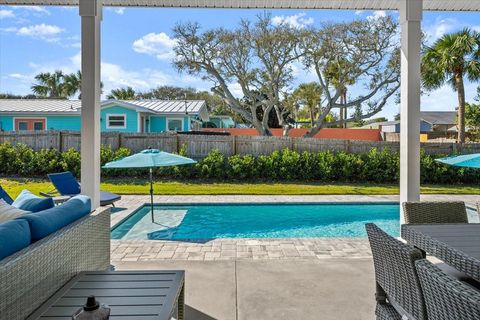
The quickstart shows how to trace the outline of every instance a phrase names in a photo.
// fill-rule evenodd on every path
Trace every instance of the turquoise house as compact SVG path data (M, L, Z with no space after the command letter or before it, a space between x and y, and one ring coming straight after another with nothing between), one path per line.
M201 128L202 123L210 119L205 101L201 100L178 100L174 101L164 100L108 100L101 103L101 132L156 132L179 131L189 131ZM81 100L62 100L40 99L29 100L13 99L0 100L0 131L24 131L47 130L81 130Z

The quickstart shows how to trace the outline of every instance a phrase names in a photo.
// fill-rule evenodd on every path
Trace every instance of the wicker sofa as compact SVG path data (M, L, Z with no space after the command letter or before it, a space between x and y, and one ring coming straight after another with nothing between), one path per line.
M81 271L94 271L108 269L110 262L110 208L102 208L74 222L4 259L0 261L0 319L24 319L29 315L70 279Z

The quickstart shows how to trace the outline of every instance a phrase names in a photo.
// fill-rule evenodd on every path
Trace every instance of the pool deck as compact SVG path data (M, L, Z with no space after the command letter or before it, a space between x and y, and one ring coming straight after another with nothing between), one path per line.
M374 273L370 250L366 239L354 238L323 238L297 239L220 239L197 243L174 241L134 241L112 240L112 263L117 270L186 270L186 319L205 320L249 320L253 319L272 320L309 319L336 320L374 320L375 298ZM155 203L235 203L254 202L271 203L294 202L398 202L398 197L394 196L155 196ZM148 196L123 196L112 216L112 227L141 205L149 201ZM423 196L422 200L462 200L474 206L479 196L442 196Z
M367 239L363 238L287 238L283 239L219 239L200 241L133 240L111 240L111 261L120 262L182 260L213 261L221 260L225 261L232 260L322 260L332 258L346 258L351 259L370 258L371 255ZM175 204L198 203L311 203L340 202L398 202L398 196L370 196L335 195L331 196L154 196L155 203ZM113 211L111 225L114 226L143 204L149 202L149 196L140 196L124 195ZM479 196L435 195L427 195L422 197L423 200L462 200L473 206L476 202Z

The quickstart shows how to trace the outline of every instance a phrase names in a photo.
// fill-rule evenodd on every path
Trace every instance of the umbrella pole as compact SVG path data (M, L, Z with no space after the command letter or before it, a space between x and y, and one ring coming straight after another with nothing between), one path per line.
M153 179L152 168L149 169L150 183L150 189L151 207L151 215L152 223L154 223L154 211L153 194Z

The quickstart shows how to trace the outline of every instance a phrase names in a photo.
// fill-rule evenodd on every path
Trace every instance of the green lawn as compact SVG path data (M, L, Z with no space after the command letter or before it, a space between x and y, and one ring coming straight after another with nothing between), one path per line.
M155 194L172 195L233 195L237 194L242 195L327 195L331 194L362 195L392 195L400 193L398 185L369 184L331 184L309 183L238 183L234 182L230 183L188 182L163 182L156 182L154 188ZM48 182L44 180L24 179L12 179L0 178L0 185L3 187L14 197L23 189L28 189L37 194L41 191L49 191L53 189L52 185ZM108 180L101 184L102 191L103 190L121 194L149 194L149 184L144 180L129 179L131 180ZM480 194L480 188L474 185L427 185L422 187L421 192L424 194Z

